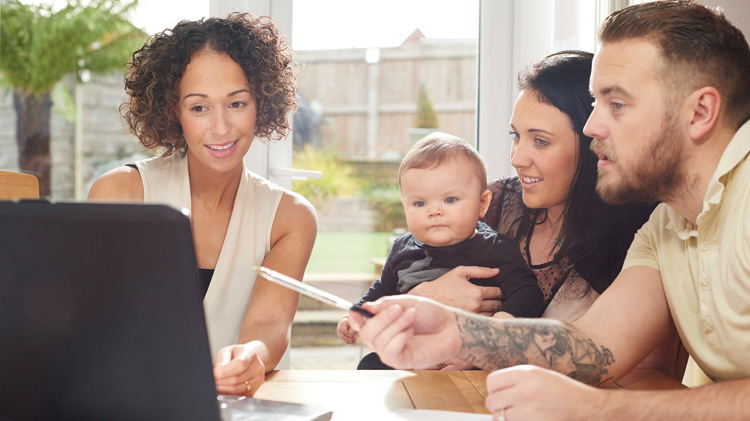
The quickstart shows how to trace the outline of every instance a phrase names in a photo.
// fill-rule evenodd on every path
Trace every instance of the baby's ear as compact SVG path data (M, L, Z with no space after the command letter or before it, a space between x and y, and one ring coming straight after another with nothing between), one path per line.
M491 200L492 196L492 192L490 190L486 190L480 194L480 199L479 218L483 218L485 215L489 207Z

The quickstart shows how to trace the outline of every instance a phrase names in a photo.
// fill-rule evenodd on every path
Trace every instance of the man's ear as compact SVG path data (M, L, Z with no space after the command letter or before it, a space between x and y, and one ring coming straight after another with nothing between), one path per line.
M483 218L488 210L491 200L492 196L492 192L490 190L486 190L480 194L480 199L479 218Z
M711 86L707 86L696 90L686 98L687 105L692 114L689 130L690 138L695 141L702 139L714 128L718 120L722 101L721 95L717 89Z

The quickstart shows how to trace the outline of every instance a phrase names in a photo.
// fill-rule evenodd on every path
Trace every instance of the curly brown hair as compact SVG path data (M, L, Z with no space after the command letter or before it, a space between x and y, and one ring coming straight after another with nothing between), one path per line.
M172 30L168 29L154 35L138 50L134 52L125 74L125 89L130 98L120 106L120 112L130 129L146 150L163 148L165 157L175 153L185 154L187 147L178 118L177 107L179 99L178 90L183 73L194 54L206 48L226 54L242 68L256 98L257 108L255 135L263 140L279 140L285 137L292 126L291 113L297 109L296 88L297 74L290 47L286 44L283 35L279 34L276 24L270 17L259 17L246 13L232 13L226 18L211 18L194 21L181 21Z

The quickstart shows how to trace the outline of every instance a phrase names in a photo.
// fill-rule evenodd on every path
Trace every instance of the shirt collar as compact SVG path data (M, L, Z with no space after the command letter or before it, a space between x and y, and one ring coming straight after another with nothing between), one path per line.
M733 171L738 164L750 153L750 120L741 126L727 146L721 157L719 162L709 182L704 199L702 212L698 215L697 219L698 225L714 207L720 203L725 189L725 185L726 175ZM667 205L669 221L665 228L673 230L677 233L678 237L684 240L692 236L697 236L697 226L688 221L672 208Z

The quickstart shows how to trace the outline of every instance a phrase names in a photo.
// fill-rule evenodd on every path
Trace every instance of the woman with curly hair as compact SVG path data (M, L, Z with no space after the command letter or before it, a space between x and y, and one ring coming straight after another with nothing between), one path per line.
M224 19L214 18L180 22L172 29L156 34L134 54L125 75L125 88L129 98L120 109L131 131L146 150L159 151L160 156L115 169L97 179L90 189L89 199L126 200L165 203L190 210L193 235L199 274L205 289L204 306L212 354L215 358L214 376L218 393L252 395L263 382L265 374L278 366L288 353L291 325L299 299L296 292L256 277L253 267L262 265L294 277L301 278L310 256L317 230L316 212L305 199L266 180L248 170L242 161L254 139L280 140L291 130L290 115L296 108L296 75L290 51L271 18L235 13Z

